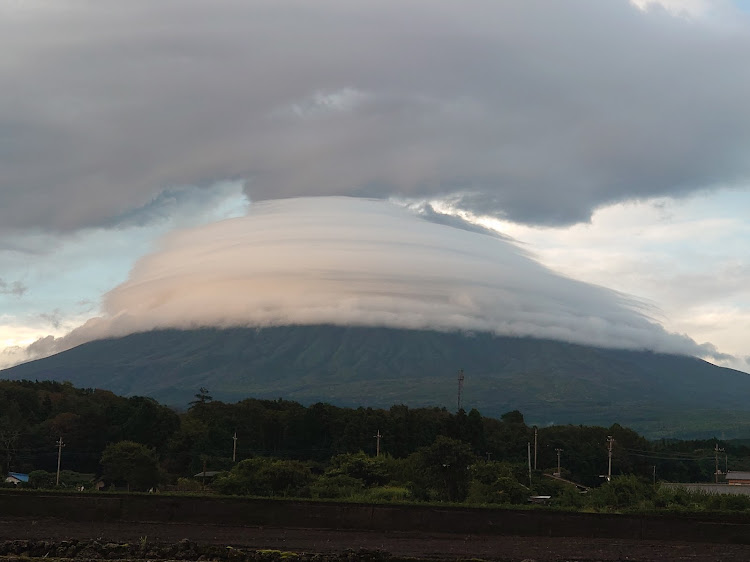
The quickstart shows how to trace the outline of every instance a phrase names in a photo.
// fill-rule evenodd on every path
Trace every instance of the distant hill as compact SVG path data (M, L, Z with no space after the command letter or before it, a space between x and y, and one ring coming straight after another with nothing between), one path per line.
M70 381L76 386L102 388L126 395L147 395L165 403L184 406L202 385L217 399L233 401L248 397L289 399L307 403L321 401L348 406L386 407L400 403L415 406L437 405L456 409L457 370L465 370L463 407L467 410L474 408L491 417L516 409L523 412L528 422L540 425L570 423L609 425L615 422L632 427L650 437L750 437L750 374L718 367L696 358L639 351L612 350L530 338L498 337L483 333L467 334L381 328L323 326L224 329L166 330L135 334L122 338L91 342L60 354L0 371L0 378Z

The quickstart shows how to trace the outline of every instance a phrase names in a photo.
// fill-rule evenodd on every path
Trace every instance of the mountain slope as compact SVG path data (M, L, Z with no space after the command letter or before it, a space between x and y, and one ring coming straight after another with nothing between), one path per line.
M531 423L622 423L655 436L745 435L750 432L750 376L689 357L657 354L649 352L602 349L552 341L476 334L329 326L290 326L259 329L230 329L168 330L134 334L123 338L91 342L54 356L0 371L1 378L70 380L75 386L105 388L124 395L148 395L170 404L185 404L202 385L208 388L215 399L236 400L247 396L291 399L307 403L325 401L343 405L386 407L396 403L456 407L457 371L463 368L466 374L463 406L467 409L477 407L484 415L496 415L519 408Z

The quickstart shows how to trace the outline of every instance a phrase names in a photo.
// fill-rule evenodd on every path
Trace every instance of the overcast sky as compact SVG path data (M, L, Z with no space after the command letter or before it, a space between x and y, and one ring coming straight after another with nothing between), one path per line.
M574 307L589 295L592 315L612 318L595 290L569 292L571 279L628 294L645 304L666 338L696 353L712 343L723 354L713 359L744 369L750 331L750 17L746 1L0 1L0 364L11 364L29 355L19 348L47 336L60 337L94 317L109 321L146 264L162 272L173 266L174 246L230 217L244 217L259 201L335 194L391 200L456 216L512 237L524 256L529 284L516 284L515 302L525 303L534 277L555 304L568 294ZM459 255L451 244L470 243L466 230L443 224L436 237L448 263ZM414 216L398 221L403 249L383 239L396 256L404 252L425 221ZM352 215L365 211L330 201L328 220L349 233ZM248 218L215 225L241 239L250 235L225 226L241 224L253 233L253 210ZM291 229L289 211L280 202L269 216ZM441 281L444 295L467 284L461 277ZM320 242L321 258L334 260L341 248ZM146 314L133 326L149 328Z

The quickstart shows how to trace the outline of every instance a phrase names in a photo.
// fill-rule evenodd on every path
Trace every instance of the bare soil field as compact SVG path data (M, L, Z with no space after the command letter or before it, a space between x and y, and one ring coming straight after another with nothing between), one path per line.
M412 558L439 560L479 559L503 561L551 562L556 561L677 561L706 562L750 561L750 545L695 542L567 537L533 537L417 532L346 530L220 525L210 523L109 521L105 522L77 521L55 518L4 517L0 513L0 560L11 561L44 558L87 560L96 559L142 560L167 559L198 560L218 559L233 560L258 560L249 553L266 549L307 554L298 560L336 561L377 560ZM294 560L294 556L277 554L277 560ZM134 545L140 545L143 555L133 555ZM201 552L202 545L222 548ZM18 541L29 541L20 547Z

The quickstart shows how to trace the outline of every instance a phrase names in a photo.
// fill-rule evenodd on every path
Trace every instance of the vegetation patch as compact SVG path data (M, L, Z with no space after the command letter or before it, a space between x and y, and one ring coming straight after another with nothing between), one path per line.
M529 427L520 411L509 411L497 419L482 416L477 410L450 412L443 408L410 408L398 404L387 410L341 408L320 402L307 407L293 401L247 399L231 405L213 399L208 389L199 389L187 412L178 413L145 397L123 398L106 391L76 388L65 382L0 381L0 458L8 471L28 475L28 482L2 485L14 489L66 490L101 494L124 491L318 500L376 504L427 504L525 508L532 499L545 504L535 508L608 512L743 512L750 509L750 497L696 494L660 486L658 482L708 482L716 478L716 469L750 470L750 448L746 442L661 440L652 442L616 423L608 427L567 426Z

